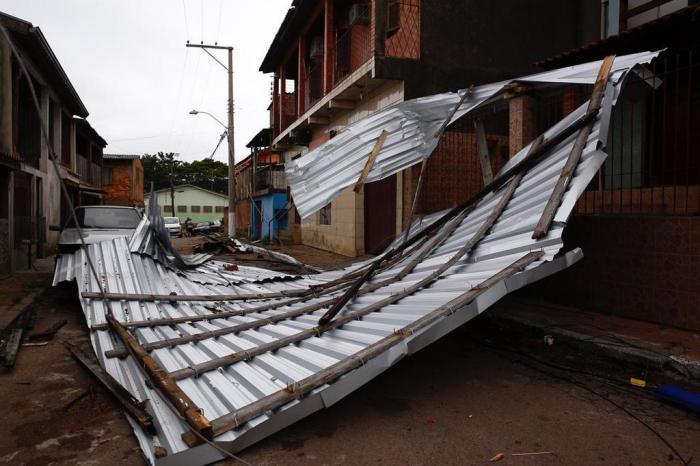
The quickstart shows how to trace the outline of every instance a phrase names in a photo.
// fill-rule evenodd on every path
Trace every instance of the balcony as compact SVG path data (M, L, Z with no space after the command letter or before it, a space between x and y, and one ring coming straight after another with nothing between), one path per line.
M353 110L357 104L377 89L398 78L381 76L374 64L381 62L385 70L388 62L383 59L420 60L420 0L388 0L385 11L377 11L377 0L327 0L306 21L309 26L297 36L287 32L285 58L265 71L275 71L272 112L273 130L273 145L279 149L290 146L308 143L307 132L294 130L306 130L313 125L326 125L339 113ZM296 107L293 113L284 105L285 95L293 87ZM378 24L385 34L377 33Z
M255 177L255 189L254 196L262 195L276 191L285 191L287 188L287 183L283 164L271 165L260 167L256 170Z
M81 182L89 184L99 189L102 185L102 166L95 163L80 154L76 154L78 174L80 177Z

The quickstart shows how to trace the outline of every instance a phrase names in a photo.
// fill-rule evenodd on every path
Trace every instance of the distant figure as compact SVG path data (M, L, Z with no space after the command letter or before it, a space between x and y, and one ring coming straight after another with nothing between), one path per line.
M187 237L191 237L193 232L194 225L192 219L189 217L188 216L185 222L186 234Z

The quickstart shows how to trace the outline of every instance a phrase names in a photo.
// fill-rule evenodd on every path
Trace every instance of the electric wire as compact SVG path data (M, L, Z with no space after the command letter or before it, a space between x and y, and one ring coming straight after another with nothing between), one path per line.
M550 372L527 362L523 359L526 358L548 367L570 372L577 372L586 375L615 380L605 376L581 370L558 365L544 361L529 354L518 350L499 347L475 340L479 344L491 350L503 358L522 365L547 376L576 386L594 395L611 404L626 414L639 423L653 434L666 445L677 458L681 461L684 466L690 464L692 457L687 460L680 453L671 442L664 437L659 431L624 406L601 393L572 378ZM506 352L514 353L523 357L521 358L510 358L504 354Z

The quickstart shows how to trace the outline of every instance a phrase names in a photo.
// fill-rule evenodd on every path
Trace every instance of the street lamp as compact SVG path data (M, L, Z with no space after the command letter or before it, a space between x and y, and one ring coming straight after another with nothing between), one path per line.
M231 237L235 237L235 217L236 211L235 188L235 161L233 152L232 123L229 127L209 112L194 110L189 111L190 115L206 114L222 126L225 130L224 134L222 134L222 139L227 133L229 137L229 161L228 174L229 178L228 185L229 209L228 216L229 220L228 229L228 233Z
M208 112L195 110L191 110L188 114L193 115L203 114L207 115L213 119L223 127L228 131L228 127L222 122L217 118L215 116Z

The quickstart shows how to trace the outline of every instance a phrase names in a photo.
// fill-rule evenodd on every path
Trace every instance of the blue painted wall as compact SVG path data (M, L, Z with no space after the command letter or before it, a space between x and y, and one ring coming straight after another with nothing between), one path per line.
M288 221L286 213L280 213L280 210L285 209L287 202L287 193L274 193L268 195L255 197L253 200L256 204L259 202L260 208L262 212L262 222L261 226L262 234L262 239L270 239L271 235L271 230L274 237L278 237L280 229L287 229L287 225ZM251 209L251 232L252 238L257 239L261 238L256 219L257 211L254 205ZM272 221L276 214L279 214L279 218Z

